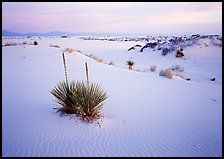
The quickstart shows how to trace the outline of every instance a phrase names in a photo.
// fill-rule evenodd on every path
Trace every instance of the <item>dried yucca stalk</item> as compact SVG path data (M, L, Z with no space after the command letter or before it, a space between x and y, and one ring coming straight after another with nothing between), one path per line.
M62 54L64 67L65 74L66 80L67 85L68 83L68 77L67 72L66 63L65 59L64 52Z

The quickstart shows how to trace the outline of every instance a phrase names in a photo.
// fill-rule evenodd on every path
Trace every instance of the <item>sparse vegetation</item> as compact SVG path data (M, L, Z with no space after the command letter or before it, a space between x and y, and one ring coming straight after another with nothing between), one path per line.
M65 73L66 81L61 82L55 87L51 90L51 94L55 97L57 102L60 106L59 108L55 108L61 115L66 114L75 114L76 116L84 121L88 122L92 122L102 117L101 109L106 98L108 97L105 91L102 90L98 84L94 84L89 82L88 75L88 69L87 62L85 63L86 67L86 71L87 81L86 83L82 81L77 81L69 83L67 74L66 63L65 59L64 52L62 52L62 55Z
M9 46L15 46L19 44L17 43L10 43L6 42L5 44L2 44L2 47Z
M105 61L101 58L97 58L97 61L99 62L103 62Z
M34 45L38 45L38 42L36 41L33 42Z
M127 66L128 65L130 70L132 70L132 66L134 65L134 62L130 60L128 60L127 62Z
M69 48L67 48L64 50L70 53L74 52L73 51L73 49Z
M33 41L33 43L31 42L29 43L25 41L21 43L16 42L18 43L13 42L9 43L9 42L4 43L6 44L2 44L2 47L10 46L23 45L35 45Z
M166 71L162 70L160 71L159 76L164 76L170 79L172 79L173 75L173 73L171 69L169 68L165 70Z
M150 68L151 71L154 72L156 71L157 67L156 65L151 65Z
M183 48L179 49L181 50L177 50L176 55L176 57L183 57L184 55Z
M165 76L165 71L163 70L161 70L159 74L159 76Z
M75 114L77 110L76 106L76 102L75 104L73 99L72 101L72 97L73 87L69 86L69 84L68 83L63 81L64 82L60 82L57 86L52 89L51 94L57 99L57 103L62 107L56 108L58 111L56 111L61 113L61 115L64 114Z

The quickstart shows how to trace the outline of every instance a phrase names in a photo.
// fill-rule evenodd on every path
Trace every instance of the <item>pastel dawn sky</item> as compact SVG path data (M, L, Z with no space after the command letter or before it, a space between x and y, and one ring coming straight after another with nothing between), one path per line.
M192 33L221 34L222 32L222 2L2 2L2 28L9 31L21 33L33 32L37 32L41 33L53 31L61 31L74 33L79 32L106 33L117 33L152 34Z

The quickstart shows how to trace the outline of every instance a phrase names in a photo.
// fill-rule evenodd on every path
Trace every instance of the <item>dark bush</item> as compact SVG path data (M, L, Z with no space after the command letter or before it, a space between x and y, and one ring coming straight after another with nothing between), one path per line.
M38 45L38 42L36 41L33 42L34 45Z

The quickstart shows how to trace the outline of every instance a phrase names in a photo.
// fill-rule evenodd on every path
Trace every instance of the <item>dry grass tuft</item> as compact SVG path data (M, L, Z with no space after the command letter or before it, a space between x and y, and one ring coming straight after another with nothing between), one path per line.
M70 53L74 52L72 51L74 50L70 48L66 48L65 52L66 51Z
M99 62L103 62L105 61L101 58L97 58L97 61Z
M169 68L165 70L166 71L162 70L160 71L159 76L164 76L170 79L172 79L173 75L173 73L171 69Z
M150 68L151 71L154 72L156 71L157 67L156 65L151 65Z

